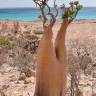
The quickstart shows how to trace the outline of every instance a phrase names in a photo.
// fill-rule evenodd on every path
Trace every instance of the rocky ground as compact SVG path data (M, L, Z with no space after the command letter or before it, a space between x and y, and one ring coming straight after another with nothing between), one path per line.
M41 22L19 22L19 26L18 24L13 25L15 24L13 23L18 21L0 21L0 96L33 96L35 88L35 78L36 58L36 50L38 46L39 41L42 36L43 31ZM95 53L96 47L96 22L94 21L86 21L82 20L84 21L76 21L74 22L69 26L66 40L66 44L68 52L69 73L68 76L68 96L72 96L71 93L70 89L72 89L73 88L75 93L76 89L79 89L82 94L76 95L79 96L96 96L96 51ZM57 22L55 26L54 31L55 31L59 30L57 28L60 24L60 22ZM73 80L77 83L72 86L70 82ZM16 28L19 30L14 30L12 29ZM19 28L16 27L20 26L19 27Z
M0 96L33 96L34 93L35 81L34 77L27 78L24 74L20 74L20 73L17 69L16 67L12 67L7 64L3 64L1 68L0 69Z

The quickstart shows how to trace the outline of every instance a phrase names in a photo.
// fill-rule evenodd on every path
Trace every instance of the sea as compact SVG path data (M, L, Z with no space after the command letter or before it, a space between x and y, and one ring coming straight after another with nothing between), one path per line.
M36 8L3 8L5 9L0 9L0 20L12 20L27 21L36 21L41 20L37 17L40 16L40 10ZM81 9L76 18L78 20L86 20L84 19L89 20L95 20L96 18L96 7L86 7L85 9L85 7ZM61 18L61 14L60 12L57 18L59 21Z

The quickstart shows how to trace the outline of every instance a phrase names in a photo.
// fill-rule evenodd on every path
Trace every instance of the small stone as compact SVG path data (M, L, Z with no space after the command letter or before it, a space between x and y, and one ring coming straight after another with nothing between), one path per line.
M28 78L26 78L24 82L24 84L29 84L30 83L34 84L34 78L32 77Z
M23 73L21 73L19 77L19 80L23 80L23 82L26 78L26 75Z

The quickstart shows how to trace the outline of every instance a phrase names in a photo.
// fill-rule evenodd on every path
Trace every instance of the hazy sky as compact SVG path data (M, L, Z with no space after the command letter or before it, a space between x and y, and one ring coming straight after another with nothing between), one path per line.
M32 3L32 0L0 0L0 8L5 8L10 7L8 8L13 7L34 7L34 3ZM96 6L96 0L79 0L83 6ZM72 1L70 0L57 0L59 5L61 3L63 2ZM51 2L49 2L52 6L52 1L54 0L48 0Z

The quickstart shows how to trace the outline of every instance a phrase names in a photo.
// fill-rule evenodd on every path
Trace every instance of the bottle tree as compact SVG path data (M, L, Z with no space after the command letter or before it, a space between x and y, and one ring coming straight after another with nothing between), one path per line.
M66 33L68 26L76 17L79 11L82 7L79 3L78 1L73 1L69 3L69 7L66 7L64 3L59 9L56 4L56 0L53 0L54 4L54 9L55 13L53 12L51 7L48 5L48 1L50 0L33 0L35 3L37 7L39 7L41 14L41 16L38 16L42 19L43 25L44 33L42 38L39 44L39 46L37 52L37 62L36 79L36 84L34 96L65 96L66 94L66 89L67 71L67 59L66 52L65 39ZM62 13L62 22L60 28L56 37L55 42L51 41L53 40L53 34L52 29L57 19L55 18L59 15L58 14L61 7Z

